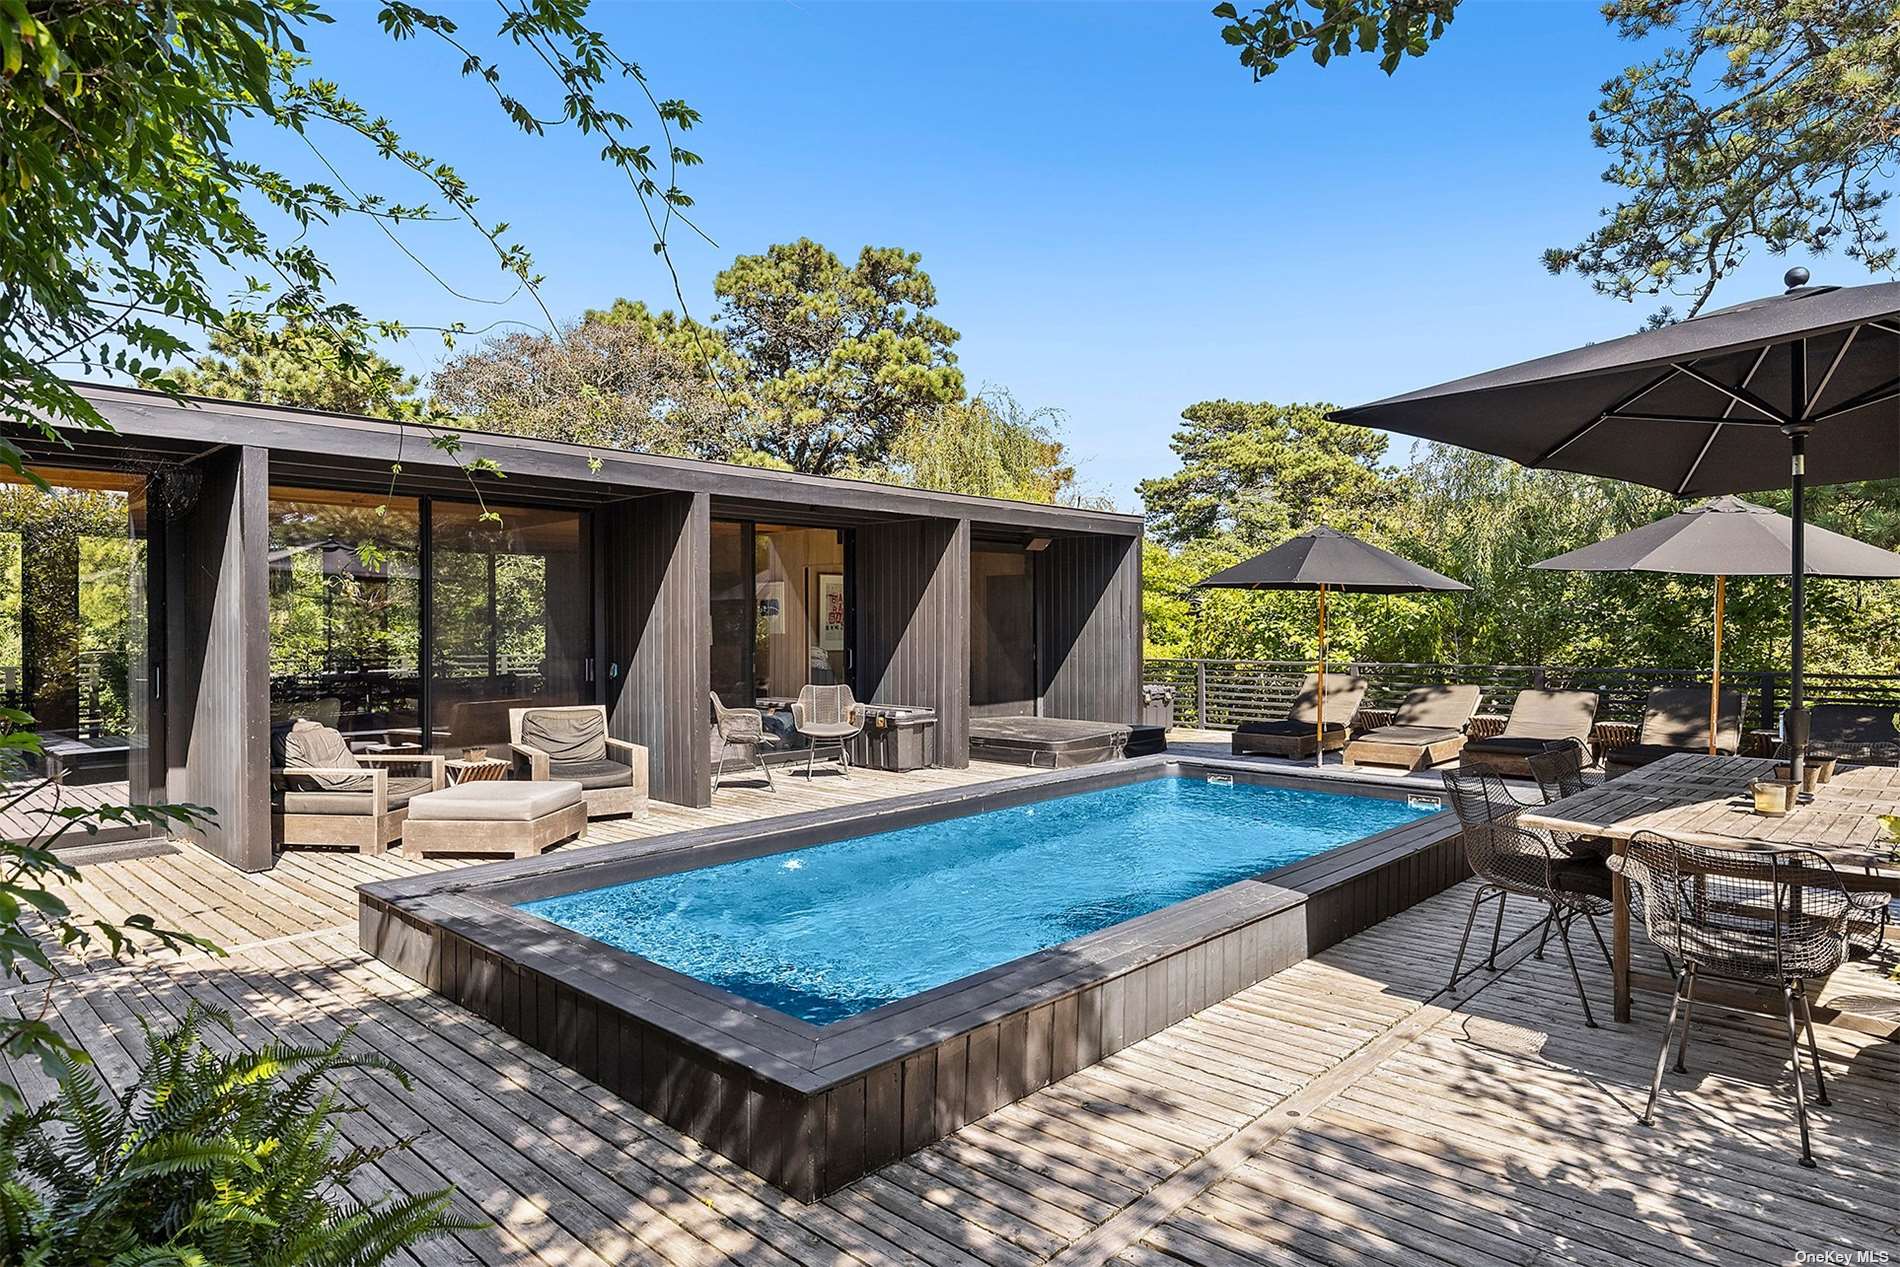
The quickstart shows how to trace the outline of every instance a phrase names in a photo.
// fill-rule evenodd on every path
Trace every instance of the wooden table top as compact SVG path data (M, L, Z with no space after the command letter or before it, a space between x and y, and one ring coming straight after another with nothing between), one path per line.
M1870 866L1900 875L1900 862L1879 815L1900 813L1900 768L1869 766L1842 770L1783 817L1755 815L1749 784L1772 776L1777 762L1771 758L1677 754L1546 806L1527 809L1518 816L1524 826L1625 841L1638 831L1650 831L1690 842L1725 848L1807 848L1842 866Z

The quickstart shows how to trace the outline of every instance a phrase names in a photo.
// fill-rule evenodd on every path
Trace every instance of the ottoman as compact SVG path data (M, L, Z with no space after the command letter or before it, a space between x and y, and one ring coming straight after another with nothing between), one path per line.
M575 781L476 781L418 795L410 801L399 851L406 857L420 857L429 852L509 854L517 858L538 855L548 846L585 835L587 819L581 784Z

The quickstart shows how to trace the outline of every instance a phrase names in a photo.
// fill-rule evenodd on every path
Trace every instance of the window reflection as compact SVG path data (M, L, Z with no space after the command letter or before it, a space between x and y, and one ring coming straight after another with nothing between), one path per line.
M498 521L483 518L480 506L437 501L431 504L432 583L431 713L435 748L450 752L478 745L499 748L508 742L510 708L587 703L594 699L588 676L592 623L581 514L515 507L497 508Z
M0 703L32 715L43 750L0 765L12 805L5 813L4 828L20 837L37 835L51 826L50 811L82 804L120 804L149 801L146 556L144 482L141 478L109 473L42 469L50 488L0 481Z
M341 492L281 488L271 491L269 533L271 708L276 725L302 717L339 730L355 748L391 743L410 747L420 743L420 679L419 504L414 500Z

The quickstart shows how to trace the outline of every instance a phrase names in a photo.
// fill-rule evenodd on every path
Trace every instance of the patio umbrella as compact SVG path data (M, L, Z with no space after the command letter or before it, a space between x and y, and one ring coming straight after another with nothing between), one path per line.
M1265 552L1199 581L1196 587L1256 590L1315 590L1317 595L1319 659L1317 733L1322 747L1316 761L1323 765L1324 755L1327 593L1331 591L1390 594L1407 592L1467 590L1471 587L1337 530L1318 526L1299 534Z
M1786 292L1643 332L1336 412L1333 419L1461 445L1536 466L1610 477L1660 488L1682 497L1743 493L1787 484L1793 491L1791 697L1784 728L1799 758L1807 736L1803 673L1805 483L1854 481L1900 475L1900 282L1851 287L1810 286L1806 269L1789 270Z
M1795 522L1771 510L1733 496L1724 496L1636 529L1532 565L1536 569L1600 572L1640 571L1714 576L1715 584L1709 752L1716 752L1726 577L1786 574L1791 571ZM1900 579L1900 555L1827 530L1809 527L1804 533L1803 574L1807 576L1861 579Z

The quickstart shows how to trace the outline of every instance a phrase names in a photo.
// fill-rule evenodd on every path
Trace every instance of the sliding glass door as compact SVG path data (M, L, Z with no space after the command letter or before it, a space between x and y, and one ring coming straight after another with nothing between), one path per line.
M762 700L791 699L806 685L850 684L849 644L852 609L847 574L846 533L840 529L715 520L712 526L712 614L711 677L713 688L727 705L745 707Z
M0 771L6 785L0 827L20 838L39 836L58 823L57 811L78 806L141 803L151 800L146 489L143 478L114 473L41 469L47 489L0 476L0 703L30 715L43 750L7 761Z

